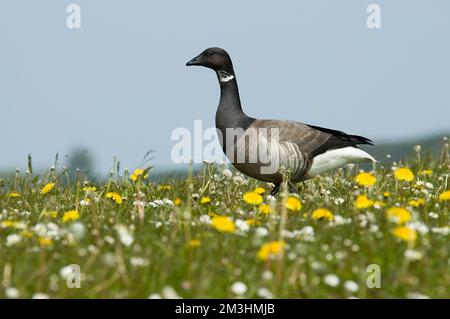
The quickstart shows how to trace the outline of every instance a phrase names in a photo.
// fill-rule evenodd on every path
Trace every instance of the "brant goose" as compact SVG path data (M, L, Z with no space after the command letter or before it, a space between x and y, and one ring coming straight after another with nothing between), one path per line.
M257 119L247 116L242 109L235 75L230 57L226 51L220 48L209 48L185 64L189 66L203 66L211 69L216 72L220 86L220 100L215 119L221 147L233 165L241 172L253 178L267 182L272 182L275 186L271 194L277 193L283 178L283 168L289 175L289 191L297 191L293 183L300 182L350 163L377 162L372 156L357 147L360 143L373 145L372 141L364 137L347 134L341 131L290 121Z

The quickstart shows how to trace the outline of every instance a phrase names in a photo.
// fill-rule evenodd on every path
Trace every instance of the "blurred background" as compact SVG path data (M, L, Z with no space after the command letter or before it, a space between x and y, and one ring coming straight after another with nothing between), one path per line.
M193 120L202 119L204 128L212 127L220 93L215 74L203 68L186 68L184 63L211 45L225 48L233 58L243 105L247 114L260 118L289 119L332 128L372 138L378 146L370 151L380 158L389 153L395 158L402 158L416 143L437 152L444 136L450 136L450 41L450 1L400 0L395 1L365 0L251 1L95 0L48 0L44 1L2 0L0 4L0 156L0 173L27 167L27 154L32 153L35 168L51 167L58 152L61 164L88 170L93 175L108 172L116 155L122 167L133 169L141 165L147 152L153 149L152 162L157 172L184 168L172 163L170 151L176 142L171 140L171 132L178 127L193 129ZM81 6L81 29L68 29L66 8L71 2ZM381 29L369 29L366 24L368 5L373 3L381 5Z

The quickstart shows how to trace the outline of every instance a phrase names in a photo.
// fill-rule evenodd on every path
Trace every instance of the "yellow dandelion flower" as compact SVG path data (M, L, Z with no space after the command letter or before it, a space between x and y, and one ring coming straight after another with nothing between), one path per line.
M425 200L423 199L420 199L416 200L411 200L409 201L409 205L413 206L414 207L419 207L425 204Z
M11 198L16 198L20 197L20 194L17 192L13 191L11 192L7 195Z
M313 211L312 216L313 219L317 220L321 219L325 219L331 221L334 219L334 216L331 211L328 210L323 208L320 208Z
M256 225L259 224L259 221L255 220L257 219L252 218L251 219L247 219L245 222L250 226Z
M256 187L253 192L261 195L265 193L266 190L262 187Z
M289 197L288 197L285 204L284 205L286 208L294 212L297 212L301 210L302 206L301 201L296 197L291 196Z
M201 246L201 241L197 239L193 239L188 242L188 246L191 248L196 248Z
M53 243L52 239L47 237L40 237L38 240L39 244L42 246L51 246Z
M182 202L183 201L179 198L175 198L173 202L175 206L180 206Z
M200 204L207 204L211 203L211 198L206 196L204 198L203 196L200 200Z
M442 201L450 201L450 190L446 190L448 191L445 191L439 195L439 200Z
M420 175L427 176L431 176L433 173L434 172L430 169L428 169L420 171Z
M417 232L413 229L409 227L405 226L400 226L402 227L397 227L392 230L393 235L405 241L409 242L413 242L416 240L417 236Z
M272 212L272 208L271 206L266 204L263 204L258 207L258 211L262 214L266 214L266 215L271 213Z
M145 178L149 177L148 176L148 174L145 174L144 176L145 171L144 169L138 168L139 169L135 169L133 173L130 175L130 179L134 181L137 181L142 175Z
M375 202L371 200L365 195L359 195L356 199L355 203L355 207L359 209L366 209L371 207L374 203Z
M362 186L369 187L374 185L376 181L376 177L371 173L363 172L357 175L355 179L356 183L357 183Z
M229 218L225 216L216 216L212 218L211 223L213 227L217 230L221 232L225 232L234 233L235 231L235 225L233 221Z
M108 198L109 198L116 202L117 204L121 204L123 201L123 199L121 195L116 192L109 192L104 195Z
M284 250L285 246L285 242L283 241L275 241L267 243L266 243L262 245L257 254L258 258L264 261L269 260L267 259L272 258L280 255Z
M255 192L246 192L243 196L243 200L247 203L251 205L260 205L263 201L263 197L259 194Z
M383 194L384 197L390 197L391 196L391 192L387 191L386 190Z
M55 184L56 183L47 183L41 190L41 194L45 194L49 192L54 188Z
M94 186L85 186L84 188L83 186L83 191L88 192L92 192L92 193L97 191L97 188Z
M407 209L400 207L392 207L387 210L386 215L389 221L399 224L403 224L407 222L411 219L411 215L410 213Z
M2 228L6 228L13 227L15 223L14 221L10 220L5 220L1 222L0 225Z
M62 221L65 223L72 221L74 221L80 218L80 215L78 211L76 210L73 210L65 212L62 218Z
M397 168L394 173L396 179L400 181L407 181L409 182L413 180L414 178L415 177L413 173L410 168L405 167L401 167L403 168Z

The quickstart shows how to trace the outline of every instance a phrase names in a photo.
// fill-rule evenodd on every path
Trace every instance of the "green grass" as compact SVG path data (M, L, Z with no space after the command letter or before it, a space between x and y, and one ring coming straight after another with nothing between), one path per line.
M15 177L1 180L0 205L0 273L2 285L0 296L30 298L39 292L53 298L148 298L151 294L169 297L175 293L184 298L207 298L238 297L232 285L241 281L248 288L243 297L256 298L271 296L278 298L405 298L419 294L435 298L448 298L450 289L449 201L439 200L439 195L448 190L449 164L433 158L418 159L414 158L398 165L411 168L416 177L410 182L395 180L391 164L380 164L373 168L377 181L373 187L363 187L354 182L358 168L343 170L299 184L301 212L293 212L283 207L287 194L279 194L273 202L263 193L264 202L273 205L274 211L267 215L259 213L257 207L242 201L243 194L265 184L244 178L235 171L231 177L223 175L223 167L208 165L198 175L179 180L166 180L163 187L153 183L151 169L148 180L140 177L135 183L127 175L112 174L109 179L96 185L97 191L88 193L82 189L88 183L82 175L71 181L65 173L52 170L42 176L17 173ZM407 242L393 235L391 230L400 226L386 218L386 210L396 205L406 208L412 215L406 226L417 231L417 240ZM236 227L236 232L221 232L205 221L214 214L229 216L238 227L251 218L256 223L247 230ZM68 288L60 270L71 264L79 265L82 275L81 288ZM256 256L264 243L281 240L285 243L283 250L264 261ZM369 288L366 284L367 266L377 264L381 271L381 288ZM365 194L378 204L366 209L357 209L353 203L359 194ZM333 213L334 221L313 219L311 213L322 206ZM76 209L81 216L76 220L63 222L64 212ZM118 192L124 199L121 205L105 196L109 192ZM160 200L181 198L181 205L158 204ZM41 193L42 186L50 182L56 186L46 194ZM409 202L415 199L425 199L424 204L414 208ZM211 204L201 204L198 196L211 198ZM192 239L200 240L200 247L191 247ZM433 171L430 176L420 175L425 168ZM141 201L147 207L139 208L135 201ZM18 192L19 197L10 197L12 191ZM389 191L391 196L382 196Z

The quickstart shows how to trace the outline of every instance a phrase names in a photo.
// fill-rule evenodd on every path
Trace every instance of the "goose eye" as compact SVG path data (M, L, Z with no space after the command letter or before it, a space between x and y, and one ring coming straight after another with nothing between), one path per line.
M209 51L205 54L208 56L212 56L214 53L215 52Z

